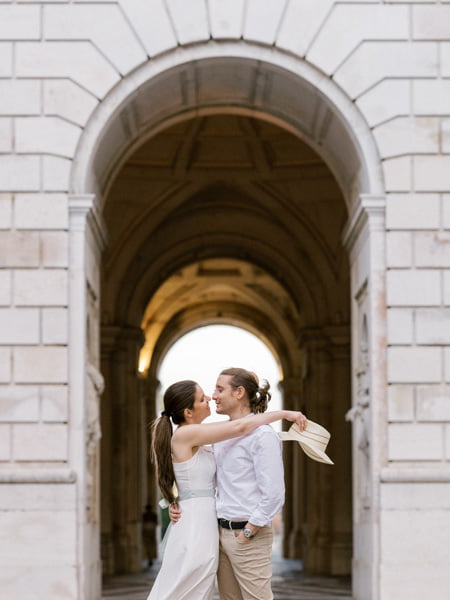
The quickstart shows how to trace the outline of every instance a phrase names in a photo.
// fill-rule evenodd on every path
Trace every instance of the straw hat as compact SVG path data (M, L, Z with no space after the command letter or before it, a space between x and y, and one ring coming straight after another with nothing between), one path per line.
M283 431L278 433L279 437L284 441L293 440L298 442L305 453L311 458L317 461L329 464L334 464L332 460L325 453L330 437L330 433L322 426L312 421L308 420L305 430L301 431L295 422L288 431Z

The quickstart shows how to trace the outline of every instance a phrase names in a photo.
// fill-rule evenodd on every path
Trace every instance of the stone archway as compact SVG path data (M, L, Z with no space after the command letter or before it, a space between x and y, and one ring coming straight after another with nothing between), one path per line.
M146 63L128 76L109 93L94 112L86 126L77 148L77 155L71 174L71 189L73 193L95 193L100 197L107 189L113 175L137 145L173 124L195 116L218 112L222 106L228 112L250 114L278 125L304 140L323 157L342 188L350 213L355 209L360 194L381 195L383 191L381 167L375 143L366 122L354 104L334 82L308 63L278 50L255 46L247 42L215 42L188 48L181 48Z
M252 47L245 44L233 45L232 57L228 56L231 45L215 47L218 57L202 59L202 48L193 48L188 61L185 53L176 51L171 58L171 70L165 71L166 57L137 72L104 101L86 129L80 145L72 182L76 204L76 192L96 192L99 207L115 192L111 183L117 184L117 174L126 170L143 143L189 120L194 122L226 113L247 121L265 122L299 140L306 140L316 156L322 156L339 184L342 214L350 215L346 238L351 255L353 292L368 288L368 319L372 335L370 343L377 354L381 352L377 340L383 326L377 319L382 281L378 275L381 265L367 260L367 249L374 260L372 244L382 247L383 241L375 220L382 213L381 182L378 163L370 135L356 110L331 82L325 80L303 63L274 52L264 61L265 50L258 48L258 60L252 57ZM138 351L143 342L137 315L142 315L149 299L160 283L196 259L242 258L238 252L249 222L242 219L244 232L234 237L228 229L222 237L204 234L202 246L196 248L182 238L174 252L168 243L168 206L175 223L181 224L188 217L183 209L193 210L207 198L211 187L190 182L186 187L176 174L162 192L152 218L155 226L154 236L136 236L125 245L118 243L109 257L111 265L120 254L124 259L116 263L106 300L104 338L110 339L108 367L103 369L107 382L113 380L113 367L117 367L122 391L116 403L134 431L142 413L138 402L131 411L125 405L127 397L141 398L141 385L135 376ZM325 246L317 253L300 250L295 261L282 252L275 253L254 239L254 244L244 247L244 258L272 271L293 296L303 288L304 314L317 315L306 319L297 331L297 347L303 356L303 375L314 364L313 376L305 391L301 372L292 372L284 383L286 396L290 395L293 405L306 396L319 398L319 420L328 419L326 393L320 382L328 378L345 388L345 370L332 367L348 360L348 286L347 291L347 313L330 321L317 316L329 314L330 300L344 300L338 295L334 298L327 272L333 271ZM325 489L331 486L319 476L311 489L311 503L319 502L327 516L325 529L316 521L311 568L320 570L333 559L325 555L330 544L329 533L336 516L327 511ZM138 531L142 488L134 491L132 508L119 504L125 526L119 534L118 552L138 562L138 552L128 552ZM366 577L376 542L376 523L368 509L360 529L362 544L367 543L358 571ZM254 206L262 223L269 224L267 206L280 206L281 196L263 189L246 203L242 199L239 206ZM285 545L288 553L299 546L301 515L293 525L295 536ZM270 224L281 232L296 227L286 215ZM180 104L170 104L168 95L175 81L181 82ZM158 105L168 109L145 113L146 101L160 94ZM344 429L342 415L331 413L331 419L336 431ZM334 541L337 557L340 543L345 555L346 540L336 535ZM140 218L127 224L134 233L140 230ZM371 379L372 388L381 394L380 381L376 376ZM247 77L234 77L237 67L247 68ZM288 509L298 498L298 490L294 490L287 502ZM298 115L298 94L308 109ZM314 236L303 222L304 241ZM128 570L134 566L129 563L112 566L118 570ZM201 232L210 222L206 217L198 225ZM204 82L204 98L198 92L199 81ZM104 208L105 221L110 225L108 214L108 201ZM138 482L138 467L129 478ZM289 467L300 471L300 466L293 460ZM336 557L335 573L343 568ZM221 192L230 188L221 181ZM231 185L232 192L239 191L239 185ZM156 254L147 253L153 247L159 249ZM308 271L307 286L302 270ZM186 160L181 175L186 176ZM155 235L162 238L155 244Z

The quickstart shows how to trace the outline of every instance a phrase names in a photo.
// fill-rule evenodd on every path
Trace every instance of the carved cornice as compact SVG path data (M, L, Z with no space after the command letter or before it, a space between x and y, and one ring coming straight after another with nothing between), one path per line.
M437 467L429 467L431 468L419 467L416 468L412 467L389 467L381 469L380 477L380 481L384 483L432 483L430 482L443 483L450 482L450 467L446 466L441 468Z
M359 200L344 229L342 236L342 242L347 251L351 254L356 243L364 231L368 232L371 231L384 229L384 221L386 200L384 196L364 194L359 197Z
M68 196L69 220L69 227L70 231L85 231L87 215L94 205L95 195L93 194L79 194L75 195L73 194Z
M69 227L70 231L86 232L86 227L88 226L95 242L98 252L101 253L105 247L107 242L107 229L101 213L98 207L98 203L95 194L71 194L68 199L69 209Z

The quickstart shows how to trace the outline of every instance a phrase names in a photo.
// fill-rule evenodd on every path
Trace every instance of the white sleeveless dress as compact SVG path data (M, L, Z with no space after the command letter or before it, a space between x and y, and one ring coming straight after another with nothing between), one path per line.
M180 499L179 503L182 513L180 520L169 528L161 567L147 600L212 600L218 561L218 529L214 495L216 466L212 449L208 447L201 447L192 458L181 463L174 463L174 470Z

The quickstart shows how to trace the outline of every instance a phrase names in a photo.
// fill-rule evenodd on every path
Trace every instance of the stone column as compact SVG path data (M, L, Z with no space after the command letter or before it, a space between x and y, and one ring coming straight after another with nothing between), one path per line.
M151 440L150 429L150 423L158 416L156 410L156 401L160 383L156 377L149 373L147 377L143 379L143 400L142 407L145 414L145 422L146 426L143 432L143 451L142 455L143 463L143 469L146 474L146 480L143 489L144 499L143 506L149 505L156 518L155 522L152 521L143 523L143 528L144 550L149 561L154 560L157 556L158 543L157 534L158 515L160 510L158 504L159 498L158 489L156 481L155 467L150 459L150 444Z
M343 236L343 241L350 255L351 272L352 350L352 407L347 417L352 423L353 497L353 592L355 600L376 600L379 596L380 570L380 535L379 524L380 472L385 459L386 439L386 337L385 274L385 197L362 195L350 219Z
M351 472L351 428L344 418L351 404L351 386L350 333L348 325L325 327L324 332L328 340L327 348L331 356L332 379L328 384L328 392L331 396L329 404L330 416L330 431L332 435L329 445L329 454L335 463L331 470L331 503L329 553L329 574L338 575L350 574L351 570L352 548L352 495Z
M305 355L305 371L303 383L303 410L310 419L321 424L331 432L331 438L327 452L336 465L330 466L316 462L303 455L303 477L302 496L304 563L305 568L309 573L338 574L346 574L350 572L351 537L350 468L350 435L344 418L350 403L349 353L348 326L336 326L309 328L302 330L300 339Z
M331 541L330 523L331 505L332 500L330 495L332 474L329 468L308 458L304 458L305 482L304 493L305 515L304 565L307 572L312 573L328 573L329 565L329 549ZM304 402L306 415L312 420L331 430L331 408L332 392L330 383L332 379L331 356L328 351L327 339L320 328L308 328L301 331L300 342L304 350L306 363L304 387Z
M149 426L145 432L145 466L147 470L147 483L145 497L146 503L153 505L154 510L157 510L158 495L156 485L155 470L150 460L150 441L151 439ZM144 390L144 400L146 421L149 425L157 416L156 409L156 399L160 384L159 379L150 375L143 380Z
M101 554L103 575L111 575L115 574L114 531L114 510L112 489L114 481L114 454L113 450L115 445L114 432L115 424L113 419L114 411L113 401L114 395L114 375L114 363L113 356L116 348L117 340L121 327L102 325L101 332L101 358L102 370L105 380L105 390L102 397L101 406L101 428L102 432L101 449Z
M283 552L285 557L293 559L302 559L304 539L303 530L305 518L304 489L304 478L305 474L303 453L291 442L284 442L283 447L283 452L285 468L286 495L283 518L284 531ZM286 376L280 384L283 395L283 408L290 410L298 410L305 411L302 401L303 379L299 376ZM288 430L291 424L283 422L283 427Z
M103 404L103 412L104 434L102 470L104 520L102 527L102 541L108 573L132 573L141 571L142 553L142 516L146 476L142 454L143 441L142 404L142 383L138 373L138 355L143 342L143 335L140 328L107 326L102 329L104 371L106 379L106 391Z
M105 242L105 229L96 207L94 195L74 195L69 198L69 461L77 475L77 538L78 598L97 599L101 593L101 567L99 545L98 443L100 436L99 413L99 398L103 388L103 380L98 369L98 353L95 349L95 342L98 338L99 270L101 255Z

